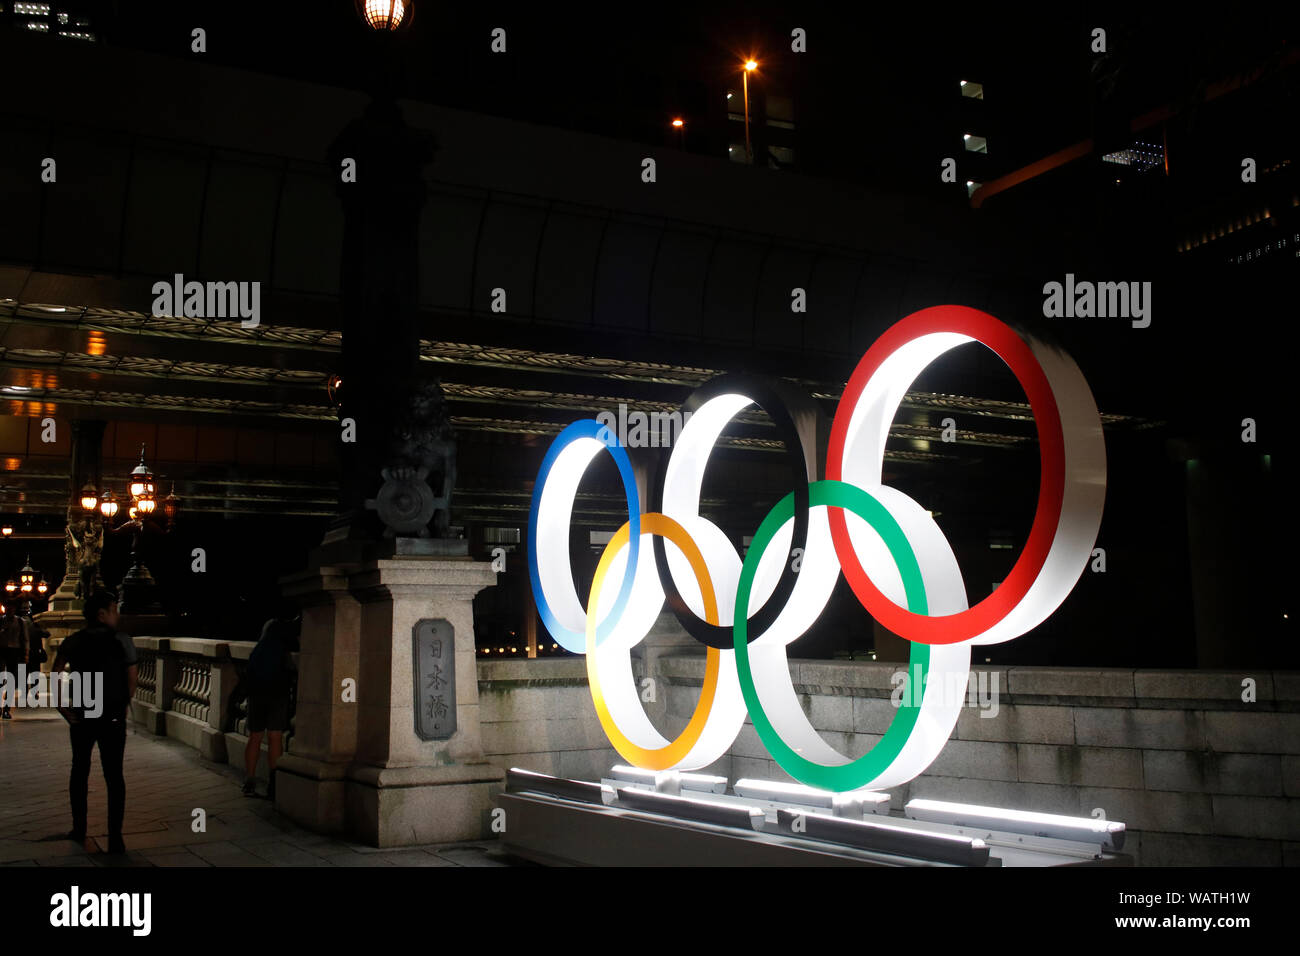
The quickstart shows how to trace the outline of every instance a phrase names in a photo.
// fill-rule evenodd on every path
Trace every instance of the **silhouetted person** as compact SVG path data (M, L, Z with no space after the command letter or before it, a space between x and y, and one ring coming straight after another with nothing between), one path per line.
M275 768L283 749L283 735L289 726L290 693L294 672L291 653L298 649L301 616L295 607L285 603L276 617L266 622L258 642L250 655L245 676L248 698L247 722L248 740L245 751L246 778L241 791L246 795L255 795L255 775L264 731L268 740L268 798L275 799Z
M83 615L88 623L87 627L71 635L61 644L52 667L52 677L56 677L66 665L81 677L83 704L93 703L93 707L62 709L69 722L73 755L69 786L73 826L67 839L84 844L86 838L88 781L92 749L98 744L107 790L110 853L125 853L122 831L125 803L123 764L128 710L137 682L136 651L131 638L117 629L118 617L117 598L109 592L99 590L86 599ZM84 690L97 674L103 675L99 701L90 702Z
M28 632L21 617L17 614L6 613L0 623L0 667L14 675L12 683L14 694L25 693L26 689L18 685L18 665L27 659L29 652L29 641ZM8 695L7 694L0 710L0 719L11 719L11 714Z

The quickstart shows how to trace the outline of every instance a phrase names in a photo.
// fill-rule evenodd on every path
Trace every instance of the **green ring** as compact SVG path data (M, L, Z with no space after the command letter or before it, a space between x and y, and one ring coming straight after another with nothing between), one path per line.
M793 492L773 506L754 535L743 564L736 595L733 635L738 675L749 715L761 741L780 767L801 783L827 790L844 791L858 789L880 775L896 759L914 728L920 712L920 694L907 693L908 704L902 705L885 735L870 752L855 761L831 767L808 760L786 744L765 714L753 680L748 652L747 613L754 576L763 554L778 529L793 516ZM839 481L823 480L809 484L809 507L827 506L844 508L866 521L881 536L901 573L908 610L918 614L928 614L924 584L916 556L901 527L883 505L862 488ZM918 673L922 689L925 685L930 661L930 645L912 641L907 681L911 682Z

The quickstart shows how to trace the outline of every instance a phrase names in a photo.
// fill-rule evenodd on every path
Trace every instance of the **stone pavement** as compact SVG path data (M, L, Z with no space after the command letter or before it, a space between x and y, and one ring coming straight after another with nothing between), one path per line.
M67 790L71 754L66 723L55 711L14 709L14 720L0 721L0 865L81 866L513 866L523 863L501 852L493 841L435 845L397 849L378 849L301 829L277 813L269 799L244 797L239 790L243 775L231 767L208 762L182 744L141 731L133 725L128 733L124 763L127 791L124 838L128 853L119 857L107 854L106 792L96 749L90 775L88 840L83 848L61 837L71 827ZM194 809L206 810L206 833L193 832Z

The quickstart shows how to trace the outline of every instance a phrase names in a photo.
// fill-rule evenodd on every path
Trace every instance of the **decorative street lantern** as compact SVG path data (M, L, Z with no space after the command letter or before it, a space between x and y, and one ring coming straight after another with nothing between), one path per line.
M154 475L145 463L144 458L145 445L142 443L139 463L129 476L129 492L132 498L139 499L146 496L152 498L155 490L154 485Z
M105 491L99 500L99 510L110 533L130 533L132 538L129 568L119 587L119 607L123 613L138 614L154 613L159 610L156 598L156 584L149 570L141 559L140 546L145 533L164 533L172 531L179 504L173 490L162 502L163 512L167 517L165 531L150 519L159 506L155 483L155 476L145 462L145 445L142 444L139 463L130 473L127 484L129 498L120 505L111 491ZM125 507L128 520L115 529L112 522L120 507Z
M363 22L374 31L384 33L394 33L400 30L408 29L414 14L414 0L356 0L356 8Z
M34 587L36 571L30 566L30 555L28 555L26 565L21 569L19 579L20 580L19 589L23 594L30 594Z
M100 502L95 486L91 483L87 483L82 489L79 501L83 510L88 513L92 513L98 509Z

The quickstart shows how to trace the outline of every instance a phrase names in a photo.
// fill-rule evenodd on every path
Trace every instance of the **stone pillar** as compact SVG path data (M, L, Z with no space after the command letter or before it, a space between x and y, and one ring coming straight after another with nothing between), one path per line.
M237 671L230 653L229 644L222 643L216 646L211 664L211 681L209 691L208 725L217 733L224 735L230 715L229 699L237 683Z
M298 672L298 686L292 752L283 754L277 766L276 808L303 825L323 832L340 832L344 829L345 777L357 747L357 702L344 700L343 681L359 679L360 604L348 590L347 567L323 565L282 580L283 594L303 603Z
M497 581L489 563L422 555L401 555L369 561L350 576L351 589L362 603L356 758L348 773L346 792L347 831L379 847L474 839L486 836L492 796L500 790L504 771L487 763L482 751L472 604L475 594ZM416 732L418 689L413 654L413 634L418 621L441 618L450 624L453 633L456 729L447 740L423 740Z
M355 181L339 179L337 190L344 216L340 271L343 330L340 419L352 419L356 427L354 442L340 443L340 512L325 540L371 539L379 529L364 505L380 486L380 469L387 461L393 409L403 407L419 367L419 337L417 329L421 212L425 196L422 169L432 161L435 147L431 136L408 127L393 96L381 94L344 128L329 148L329 167L338 172L347 160L356 165Z

